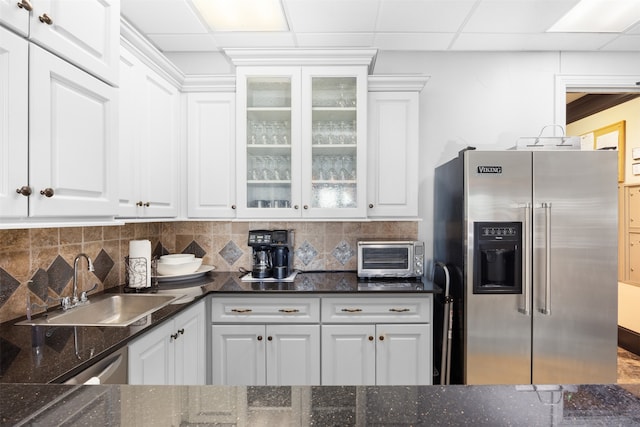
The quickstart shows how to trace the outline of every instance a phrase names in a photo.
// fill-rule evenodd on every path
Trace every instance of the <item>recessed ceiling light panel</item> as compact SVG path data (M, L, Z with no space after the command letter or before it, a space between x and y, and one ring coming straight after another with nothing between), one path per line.
M288 31L289 29L280 0L192 0L193 5L213 31Z
M573 32L616 33L623 32L640 20L640 0L582 0L577 4L548 30L550 32Z

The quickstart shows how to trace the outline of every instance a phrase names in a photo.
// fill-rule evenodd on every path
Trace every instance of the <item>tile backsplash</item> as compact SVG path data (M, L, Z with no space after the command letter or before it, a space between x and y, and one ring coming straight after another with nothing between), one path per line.
M249 229L289 229L295 231L294 255L294 268L302 270L356 270L356 241L361 238L417 238L418 222L206 222L179 222L137 223L118 226L77 227L0 230L0 322L11 320L25 315L28 294L32 304L53 306L60 297L70 295L72 286L73 262L77 254L86 253L94 262L95 271L88 273L84 259L78 277L80 290L87 290L97 283L100 290L124 284L124 257L128 255L129 241L136 239L150 239L154 254L171 253L193 253L202 258L205 265L214 265L219 271L233 271L242 268L251 269L251 248L246 244ZM34 306L34 313L44 310Z

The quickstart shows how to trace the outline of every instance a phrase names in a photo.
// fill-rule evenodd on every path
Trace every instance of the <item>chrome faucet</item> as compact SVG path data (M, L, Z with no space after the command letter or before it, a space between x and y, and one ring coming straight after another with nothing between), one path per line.
M88 271L93 272L94 270L93 262L89 256L83 253L80 253L75 257L74 262L73 285L72 296L63 298L61 304L63 309L69 309L74 307L80 304L88 301L87 293L96 288L97 284L90 290L82 292L80 298L78 296L78 282L77 278L78 270L78 265L81 258L86 258L88 266Z

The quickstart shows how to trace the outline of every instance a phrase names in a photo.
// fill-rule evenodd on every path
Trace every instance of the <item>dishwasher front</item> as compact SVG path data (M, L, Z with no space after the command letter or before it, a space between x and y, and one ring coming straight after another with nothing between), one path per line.
M128 348L125 346L96 363L87 368L75 376L66 381L64 384L128 384Z

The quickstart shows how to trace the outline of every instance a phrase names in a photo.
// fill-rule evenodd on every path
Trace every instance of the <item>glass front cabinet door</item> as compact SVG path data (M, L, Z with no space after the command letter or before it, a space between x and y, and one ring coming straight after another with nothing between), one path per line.
M237 74L238 137L237 152L239 180L238 193L238 217L253 218L352 218L366 216L364 181L365 177L366 87L367 67L238 67Z

